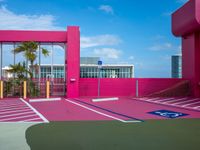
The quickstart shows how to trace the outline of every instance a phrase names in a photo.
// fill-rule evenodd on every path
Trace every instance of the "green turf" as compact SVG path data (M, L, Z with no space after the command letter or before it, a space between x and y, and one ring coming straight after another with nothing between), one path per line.
M52 122L48 124L41 124L35 125L29 128L26 132L26 136L27 142L30 146L32 150L200 150L200 119L178 119L176 120L154 120L146 121L142 123L121 123L117 121L108 121L66 122Z

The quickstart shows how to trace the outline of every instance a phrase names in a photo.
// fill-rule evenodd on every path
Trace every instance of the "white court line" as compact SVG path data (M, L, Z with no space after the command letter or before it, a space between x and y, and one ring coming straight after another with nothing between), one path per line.
M74 104L86 109L96 113L107 117L110 118L120 121L124 123L137 122L142 122L137 120L136 122L136 120L134 121L126 121L122 119L109 115L98 111L83 105L76 102L70 101L72 100L64 99L67 101Z
M16 100L2 100L1 102L0 100L0 104L4 104L12 102L13 103L22 103L20 101Z
M8 107L19 106L23 106L25 104L21 103L19 104L13 104L9 105L11 104L4 105L0 105L0 108Z
M18 112L25 112L29 110L30 112L30 110L33 111L29 108L25 108L27 109L23 109L16 111L10 111L0 112L0 115L3 114L13 113Z
M20 108L25 106L27 105L22 105L20 106L12 106L8 107L10 106L4 107L0 107L0 110L12 108Z
M200 103L200 101L192 103L189 104L183 105L181 106L183 107L187 107L187 106Z
M34 116L35 116L39 117L35 114L31 115L23 116L8 118L2 119L0 119L0 121L11 121L17 119L26 118Z
M151 99L147 99L143 101L149 101L150 103L150 101L159 99L161 98L149 98Z
M29 112L18 113L6 115L0 116L0 118L2 118L9 117L22 115L34 113L33 111L29 111Z
M20 102L8 102L4 103L0 103L0 106L10 105L23 104Z
M174 103L171 105L176 105L181 104L186 102L190 102L200 99L198 98L194 99L192 99L180 102Z
M25 107L15 108L9 108L0 110L0 112L8 111L13 110L19 110L27 108L31 109L27 106L23 106Z
M189 98L179 98L181 99L170 100L172 101L163 102L163 104L169 104L169 102L176 102L176 101L185 100ZM170 104L171 104L172 103L170 103Z
M22 98L19 99L22 101L29 107L41 118L42 118L43 121L47 123L49 123L49 121L40 113L27 102Z
M192 108L196 109L200 108L200 106L197 106Z
M157 102L161 102L171 100L176 99L174 98L165 98L160 100L154 101Z

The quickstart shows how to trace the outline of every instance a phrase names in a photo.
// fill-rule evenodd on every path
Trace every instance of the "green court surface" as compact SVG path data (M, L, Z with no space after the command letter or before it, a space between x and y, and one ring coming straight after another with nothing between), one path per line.
M170 120L150 120L140 123L123 123L116 121L97 121L75 122L51 122L48 124L38 124L31 127L27 129L26 134L26 138L27 142L31 148L31 150L200 150L200 119L172 119Z

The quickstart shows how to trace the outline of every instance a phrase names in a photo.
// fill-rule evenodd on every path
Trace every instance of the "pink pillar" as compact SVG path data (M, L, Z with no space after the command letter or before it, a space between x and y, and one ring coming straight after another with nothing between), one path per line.
M79 86L80 68L80 36L79 27L72 26L68 26L70 27L67 27L67 45L66 52L67 50L66 57L67 57L66 64L66 73L67 93L67 97L70 98L74 98L79 97Z
M182 71L183 75L183 78L192 80L191 81L191 90L193 95L197 97L200 97L200 44L199 35L200 35L198 32L187 36L188 37L182 38L182 56L183 60L182 61L183 67Z
M191 91L193 95L193 96L200 97L200 1L198 0L190 0L182 7L175 12L172 16L172 30L174 35L177 36L182 37L182 70L183 78L185 79L189 79L191 82Z

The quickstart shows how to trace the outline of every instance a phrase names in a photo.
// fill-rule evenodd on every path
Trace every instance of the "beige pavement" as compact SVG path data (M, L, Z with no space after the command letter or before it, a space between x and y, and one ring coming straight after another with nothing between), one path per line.
M26 142L25 133L28 128L37 123L0 123L0 150L30 150L30 149L29 145Z

